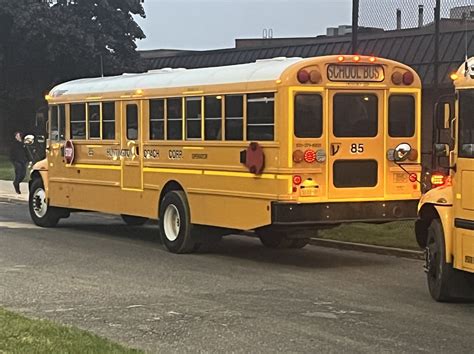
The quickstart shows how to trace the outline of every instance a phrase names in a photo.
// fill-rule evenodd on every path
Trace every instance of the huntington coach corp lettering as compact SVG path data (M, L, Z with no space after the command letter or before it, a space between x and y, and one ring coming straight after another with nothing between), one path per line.
M384 76L383 69L380 65L328 65L328 79L332 81L347 81L380 82L384 80Z

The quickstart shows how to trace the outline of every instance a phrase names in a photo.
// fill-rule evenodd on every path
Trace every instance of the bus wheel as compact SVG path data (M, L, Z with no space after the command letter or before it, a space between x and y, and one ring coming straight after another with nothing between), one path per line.
M159 223L160 227L161 239L163 244L167 250L173 253L192 253L196 248L196 243L192 236L192 227L189 207L185 193L182 191L171 191L166 194L161 203L160 208Z
M452 264L446 263L444 235L441 223L439 219L433 219L428 229L427 245L425 251L426 268L429 292L435 301L444 302L452 300L450 293L451 283L452 285L453 269Z
M61 216L62 209L48 206L48 203L42 180L38 178L32 182L29 195L29 207L30 215L32 219L35 224L41 227L52 227L56 226Z
M310 239L308 238L301 238L297 239L292 239L291 241L290 248L299 249L304 248L308 243L309 245Z
M140 226L145 224L148 220L148 218L136 216L121 214L122 219L127 225L132 226Z
M290 248L292 244L293 240L288 238L285 232L268 229L263 229L255 231L259 237L261 242L264 246L268 248L279 249Z

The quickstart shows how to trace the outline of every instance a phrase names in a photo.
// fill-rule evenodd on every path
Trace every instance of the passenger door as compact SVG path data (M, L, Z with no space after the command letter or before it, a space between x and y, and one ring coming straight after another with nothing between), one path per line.
M384 115L383 106L384 98L383 91L359 91L340 90L338 91L329 91L329 108L328 159L329 168L328 195L330 199L360 199L384 197L384 182L383 175L385 159L384 138Z
M121 103L121 125L122 129L121 150L120 157L122 162L121 187L125 190L132 190L143 191L143 173L142 168L143 164L142 157L142 134L141 130L142 124L142 103L139 101L126 101Z
M456 254L455 256L456 266L471 270L474 270L474 121L472 117L474 116L474 90L460 90L459 93L457 129L458 133L457 158L455 166L455 173L453 186L454 190L454 212L455 242Z

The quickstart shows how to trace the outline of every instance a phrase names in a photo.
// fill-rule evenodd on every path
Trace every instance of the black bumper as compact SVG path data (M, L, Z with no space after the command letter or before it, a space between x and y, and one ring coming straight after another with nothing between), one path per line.
M408 201L361 202L316 203L294 203L272 202L272 224L284 226L315 225L328 225L355 222L372 222L372 223L402 220L416 219L418 200L410 200Z

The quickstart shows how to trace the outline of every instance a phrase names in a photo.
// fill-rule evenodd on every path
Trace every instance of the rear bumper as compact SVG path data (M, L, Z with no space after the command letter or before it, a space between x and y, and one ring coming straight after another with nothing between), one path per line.
M326 203L294 203L272 202L272 225L283 226L326 225L355 222L373 222L371 223L416 219L418 200L404 200L402 201L366 202L348 202Z

